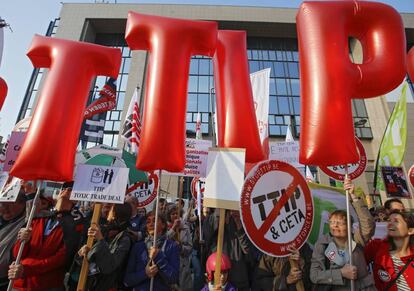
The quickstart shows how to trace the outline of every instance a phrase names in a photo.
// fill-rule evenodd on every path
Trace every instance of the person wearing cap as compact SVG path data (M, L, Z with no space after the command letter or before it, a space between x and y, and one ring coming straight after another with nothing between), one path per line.
M217 253L215 252L208 257L206 264L206 269L208 282L200 291L214 291L218 290L229 291L234 291L238 290L229 282L229 272L231 269L231 262L229 257L223 253L221 257L220 274L220 281L218 286L214 286L214 274L216 266L216 259Z
M0 210L1 214L0 219L0 290L6 290L8 283L8 267L12 261L12 249L17 239L17 235L19 230L24 226L25 222L25 213L26 201L24 193L21 189L15 202L6 202L0 203Z
M373 273L377 290L399 291L402 290L414 290L414 216L405 212L399 210L395 210L390 213L387 229L387 238L382 240L378 239L372 240L365 246L365 256L368 263L373 262Z

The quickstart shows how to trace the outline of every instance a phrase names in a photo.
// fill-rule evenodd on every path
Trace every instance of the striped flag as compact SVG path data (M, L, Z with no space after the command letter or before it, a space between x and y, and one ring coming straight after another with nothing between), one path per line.
M103 142L104 131L106 116L106 112L103 112L92 116L90 119L86 119L83 125L81 134L80 139L83 143L90 142L100 144L104 143Z
M196 126L196 139L202 139L201 122L201 115L199 111L197 115Z
M82 144L82 148L86 148L88 142L103 144L104 131L106 116L107 111L114 109L116 106L116 80L112 78L109 78L98 94L100 96L94 100L85 110L84 115L85 120L82 126L80 137Z
M126 117L121 136L124 139L131 149L132 153L138 154L139 146L140 142L141 128L141 120L139 108L138 103L138 90L136 89L131 99L131 100Z

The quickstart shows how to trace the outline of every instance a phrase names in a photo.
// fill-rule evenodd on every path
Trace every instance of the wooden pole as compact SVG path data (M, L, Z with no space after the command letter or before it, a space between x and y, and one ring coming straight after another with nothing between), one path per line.
M298 281L297 280L296 286L296 290L298 291L302 291L306 290L304 288L303 281L302 279ZM299 268L299 265L297 261L295 260L293 260L289 259L290 264L291 268Z
M184 179L181 175L179 182L178 200L179 202L177 208L177 213L180 220L180 225L181 223L181 218L182 220L181 213L182 207L181 203L183 194L183 185ZM177 230L176 228L175 239L178 242L180 242L180 226Z
M37 205L37 203L39 199L41 188L42 182L41 180L38 184L38 186L36 194L33 200L32 206L28 220L26 228L30 228L32 223L33 218L36 211ZM25 241L21 241L17 256L15 262L15 263L17 266L20 262L23 252L25 244ZM10 280L9 283L7 290L7 291L11 291L12 290L13 282L15 280Z
M84 291L89 269L89 263L87 259L87 255L86 253L83 259L81 270L77 287L77 291ZM94 224L99 224L100 215L101 215L102 204L100 203L95 203L94 208L93 217L92 215L91 225ZM88 236L86 244L89 250L92 248L94 241L94 237Z
M225 213L226 215L225 209L221 208L220 207L219 219L218 238L217 242L216 261L214 279L214 286L218 286L220 284L221 274L221 263L223 244L224 235L224 231Z

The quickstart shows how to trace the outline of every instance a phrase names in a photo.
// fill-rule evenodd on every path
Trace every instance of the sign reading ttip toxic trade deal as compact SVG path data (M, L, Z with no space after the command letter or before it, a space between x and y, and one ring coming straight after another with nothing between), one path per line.
M122 204L124 203L125 191L120 191L120 189L126 189L128 179L129 169L125 168L101 166L80 164L77 168L75 179L71 195L70 200L81 201L102 202Z
M241 197L241 217L246 233L255 246L268 255L280 257L289 256L291 247L298 249L306 242L311 231L313 220L313 200L309 189L305 180L297 169L285 162L273 160L269 160L256 165L249 173L245 180Z
M210 140L206 140L192 139L188 138L186 141L186 157L184 171L182 172L172 172L164 171L170 175L175 175L191 177L206 177L208 150L212 146L212 142Z

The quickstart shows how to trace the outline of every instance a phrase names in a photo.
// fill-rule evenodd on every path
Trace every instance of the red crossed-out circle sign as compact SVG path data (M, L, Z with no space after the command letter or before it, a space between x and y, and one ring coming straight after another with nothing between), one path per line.
M197 183L200 183L200 192L202 193L202 197L200 198L203 198L203 194L205 189L205 178L195 177L192 180L191 185L191 189L190 187L191 193L192 195L195 200L197 200L198 193L197 188Z
M414 165L412 166L411 167L408 172L408 176L411 184L414 188Z
M255 246L268 255L281 257L288 256L290 247L299 249L306 241L310 233L313 221L313 202L310 191L304 178L298 170L285 162L273 160L269 160L258 164L250 171L245 180L241 197L241 218L246 233Z
M359 162L352 164L348 164L348 174L350 179L353 180L359 177L365 171L367 164L367 158L365 150L361 141L355 136L357 148L360 158ZM345 168L344 164L339 166L330 166L328 167L324 166L320 166L320 169L331 178L341 181L344 181L345 175Z
M134 184L127 190L127 194L135 196L138 200L138 207L144 207L151 203L156 197L158 192L159 177L157 173L155 172L150 172L148 178L148 182L138 182Z

